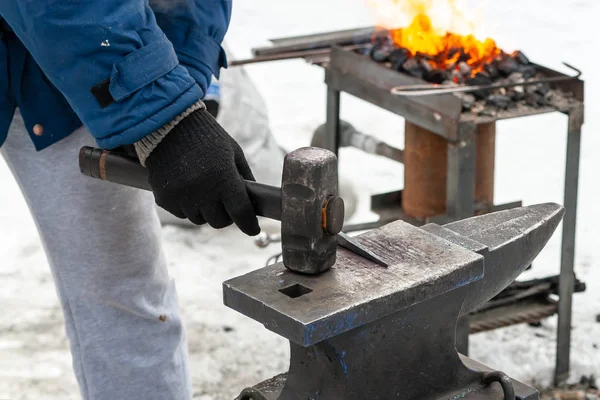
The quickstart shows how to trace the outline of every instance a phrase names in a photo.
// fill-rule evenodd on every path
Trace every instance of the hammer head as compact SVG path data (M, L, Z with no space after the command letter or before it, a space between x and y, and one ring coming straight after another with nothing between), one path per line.
M335 263L336 257L337 238L334 233L339 230L329 228L332 223L341 227L340 223L343 219L343 204L338 197L338 182L337 159L334 153L324 149L316 148L301 148L288 154L284 161L282 184L282 223L281 227L282 239L283 263L288 269L305 274L316 274L326 271Z

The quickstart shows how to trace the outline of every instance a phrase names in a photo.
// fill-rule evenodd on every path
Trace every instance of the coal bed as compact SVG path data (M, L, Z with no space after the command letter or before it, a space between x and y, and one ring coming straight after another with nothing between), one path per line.
M408 49L397 46L390 37L380 37L375 39L372 47L367 50L359 50L355 52L367 55L374 61L398 72L406 74L432 84L447 87L457 87L467 85L511 85L547 78L543 69L531 62L523 52L517 51L510 54L501 51L481 62L471 62L471 56L462 48L454 48L432 55L417 52L413 54ZM463 113L471 113L478 116L494 117L503 110L540 108L549 106L558 109L564 109L577 102L572 92L566 92L552 87L547 83L540 83L532 85L516 86L508 88L501 87L495 89L452 93L461 100Z

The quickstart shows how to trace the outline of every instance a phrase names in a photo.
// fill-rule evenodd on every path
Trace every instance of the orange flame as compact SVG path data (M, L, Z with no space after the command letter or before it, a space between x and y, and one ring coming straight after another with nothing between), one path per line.
M432 62L434 67L440 69L446 69L457 63L462 54L456 50L461 49L469 58L465 61L472 67L472 74L480 72L485 64L491 61L501 53L494 40L488 38L484 41L480 41L472 35L460 35L448 32L444 36L436 33L428 16L420 13L408 27L390 31L391 38L397 46L405 48L413 55L419 53L433 56Z
M465 14L469 9L465 7L462 10L458 0L367 0L371 7L376 13L379 20L388 27L397 26L402 20L411 22L406 27L398 29L390 29L390 36L397 46L407 49L413 56L418 53L431 56L430 62L434 68L441 69L453 68L462 56L467 58L466 62L472 69L472 76L481 71L486 64L502 53L501 49L497 47L495 41L489 38L482 40L475 38L476 24L472 18Z

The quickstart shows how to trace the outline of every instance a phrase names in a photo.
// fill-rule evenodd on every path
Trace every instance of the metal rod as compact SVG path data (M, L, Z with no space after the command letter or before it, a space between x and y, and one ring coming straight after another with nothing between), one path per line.
M394 147L372 136L359 131L349 123L340 119L340 138L339 147L353 147L366 153L381 156L398 162L403 163L403 150ZM326 144L327 133L326 132L326 124L323 124L315 130L311 142L311 146L323 148Z
M470 92L482 90L489 90L503 88L508 88L520 86L529 86L534 84L560 82L575 80L581 76L582 72L578 69L563 61L563 64L577 73L575 76L565 76L551 77L531 80L518 83L499 83L483 85L454 86L440 85L434 84L430 85L426 84L396 86L389 91L394 95L403 96L422 96L448 94L463 92Z
M274 44L270 46L252 49L253 56L264 56L282 53L329 48L333 46L342 46L366 43L371 43L374 38L389 36L389 30L382 28L374 27L370 27L334 32L330 32L269 40Z
M561 268L559 286L558 322L557 333L557 346L555 374L554 378L557 385L565 381L569 377L570 363L570 353L572 310L572 300L575 279L574 268L576 226L578 189L580 148L581 140L581 127L583 123L583 106L572 111L569 115L567 146L567 152L564 193L564 201L565 213L563 224L561 259Z
M247 59L236 60L229 62L229 67L234 67L251 64L266 62L285 60L308 57L323 56L329 55L332 51L331 47L327 47L327 48L289 52L280 53L271 55L262 55ZM356 50L369 48L373 44L369 43L355 45L343 46L344 50Z
M267 39L277 47L293 45L314 45L315 43L319 45L335 43L346 40L363 37L371 37L379 32L383 32L387 33L387 29L371 26L366 27L347 29L343 30L317 33L304 35L273 38ZM271 47L255 48L254 50L259 53L272 48Z
M325 139L325 144L324 148L333 152L338 156L340 144L340 92L328 85L327 90L327 101Z
M360 150L368 154L372 154L382 156L398 162L403 163L403 150L394 147L374 137L358 131L352 126L345 126L344 121L341 121L340 138L340 147L349 146Z

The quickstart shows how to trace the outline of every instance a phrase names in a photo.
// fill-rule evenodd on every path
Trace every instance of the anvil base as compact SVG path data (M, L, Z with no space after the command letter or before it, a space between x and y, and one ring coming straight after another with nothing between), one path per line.
M245 389L241 393L235 400L285 400L281 397L287 378L287 372L260 383L253 387ZM454 399L477 400L504 399L505 395L503 390L499 383L492 383L491 385L477 384L468 385L456 392L442 397L431 398L430 400ZM539 392L534 388L513 379L509 380L514 390L516 400L539 400ZM485 372L492 371L491 369L480 363L465 356L460 355L462 362L468 367L474 370Z

